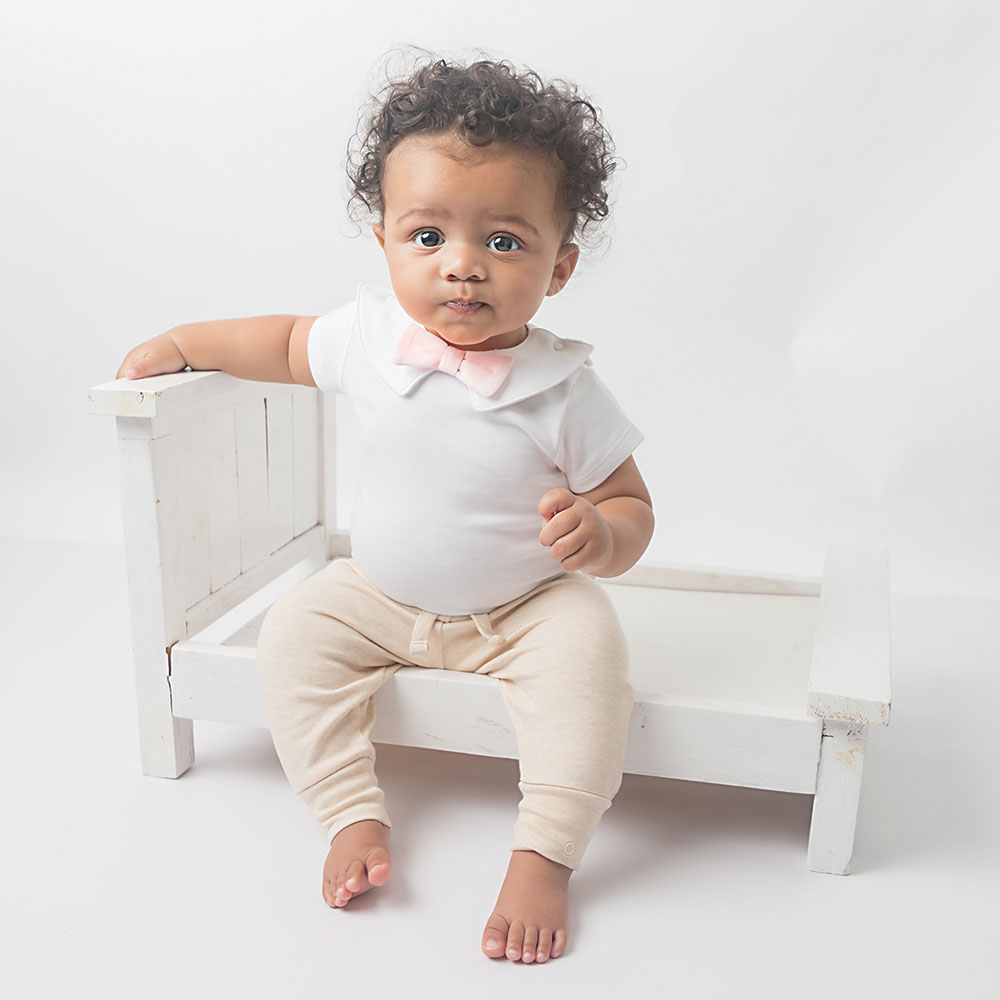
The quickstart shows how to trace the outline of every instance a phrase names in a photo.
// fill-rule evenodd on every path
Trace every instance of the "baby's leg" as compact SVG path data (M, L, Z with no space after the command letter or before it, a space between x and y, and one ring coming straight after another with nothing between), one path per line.
M263 624L258 645L258 662L274 745L290 783L325 828L332 843L323 872L323 896L330 906L342 906L355 894L387 881L391 865L387 843L389 821L374 770L375 752L369 737L374 720L373 694L400 664L368 632L378 633L380 614L370 588L346 562L339 561L296 587L270 609ZM366 635L355 626L364 623Z
M633 693L627 677L627 646L614 609L603 590L591 579L574 573L544 588L508 614L496 613L491 620L496 631L507 638L506 651L496 658L501 667L487 670L504 681L501 688L518 736L522 793L508 873L483 936L483 950L487 955L531 962L559 956L565 948L568 928L568 884L600 819L620 786Z

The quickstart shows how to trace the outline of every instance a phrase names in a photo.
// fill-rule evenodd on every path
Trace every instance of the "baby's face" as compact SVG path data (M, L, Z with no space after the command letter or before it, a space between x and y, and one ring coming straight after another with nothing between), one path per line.
M401 141L387 157L383 180L384 220L373 229L385 252L393 289L406 314L451 344L464 349L487 350L514 346L525 338L524 324L534 315L544 298L559 291L570 277L579 253L575 245L562 243L566 220L557 210L559 165L544 155L497 144L472 150L454 136L411 136Z

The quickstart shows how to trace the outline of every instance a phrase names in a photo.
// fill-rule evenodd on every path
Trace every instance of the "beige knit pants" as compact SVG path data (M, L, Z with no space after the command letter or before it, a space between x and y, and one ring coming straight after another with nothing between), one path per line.
M333 839L346 826L368 818L390 825L374 770L375 752L369 737L374 721L374 693L402 664L486 674L497 678L515 729L519 748L521 801L511 850L531 850L575 870L600 818L620 786L633 692L628 680L626 643L615 612L603 589L591 578L575 572L543 585L486 615L440 616L390 600L365 579L350 559L339 559L294 588L271 608L264 620L258 646L258 661L274 744L289 781Z

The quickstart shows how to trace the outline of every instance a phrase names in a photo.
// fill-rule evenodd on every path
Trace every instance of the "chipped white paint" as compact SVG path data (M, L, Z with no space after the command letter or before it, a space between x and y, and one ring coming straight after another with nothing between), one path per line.
M806 865L811 871L845 875L850 872L867 734L867 726L833 720L824 721Z
M122 380L90 390L89 410L116 415L122 456L122 485L143 761L145 773L177 777L193 762L192 718L266 725L254 654L261 613L223 642L207 642L197 634L304 559L349 554L350 538L336 523L335 401L308 388L243 382L223 373L186 373L131 384ZM625 763L628 772L815 794L808 858L811 870L846 873L850 867L867 725L888 723L888 570L882 553L849 549L830 552L823 579L642 563L607 587L628 636L636 697ZM375 741L515 758L516 743L498 687L489 677L404 667L378 693Z

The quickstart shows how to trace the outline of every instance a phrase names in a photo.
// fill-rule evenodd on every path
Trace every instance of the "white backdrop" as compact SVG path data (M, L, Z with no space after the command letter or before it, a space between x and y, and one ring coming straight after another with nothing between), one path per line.
M826 543L840 538L885 542L892 550L895 589L1000 596L1000 408L995 387L1000 379L1000 196L1000 8L989 0L794 0L544 4L462 5L386 0L372 7L317 0L90 0L3 0L0 28L0 238L6 385L0 397L0 534L121 542L113 421L83 415L86 387L112 378L128 347L182 321L275 312L323 313L349 299L358 280L386 281L373 237L352 237L345 210L342 156L376 63L393 46L411 42L459 58L479 49L579 82L601 108L627 166L619 172L612 246L589 261L537 318L559 333L595 342L598 369L648 437L636 456L651 488L659 523L648 557L658 561L819 574Z

